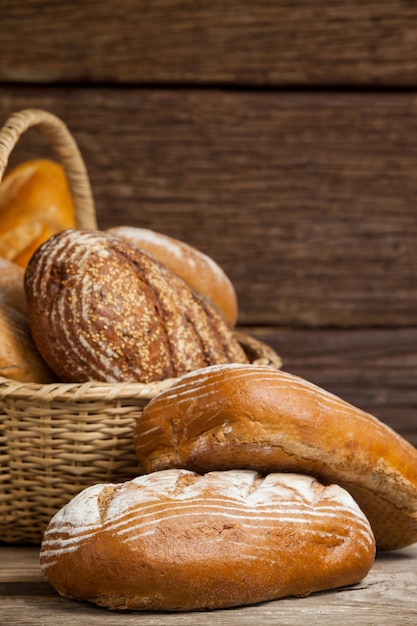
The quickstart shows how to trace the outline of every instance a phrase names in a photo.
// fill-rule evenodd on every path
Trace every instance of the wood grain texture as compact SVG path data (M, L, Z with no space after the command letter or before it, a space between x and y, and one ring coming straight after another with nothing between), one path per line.
M417 219L417 101L414 94L354 93L259 92L215 90L68 88L41 89L16 86L2 89L0 116L5 120L9 112L30 106L45 108L61 116L74 134L87 163L96 200L99 224L103 228L125 223L159 231L188 242L214 258L222 266L236 287L240 311L239 323L317 327L406 326L415 324L417 259L416 235ZM33 129L19 143L13 155L14 161L44 154L41 135Z
M0 81L49 83L56 82L169 83L260 85L417 85L417 6L408 0L338 0L277 0L212 2L125 0L114 3L91 0L87 3L28 0L21 2L3 0L0 9Z
M214 626L253 626L254 622L262 626L291 626L316 622L319 615L322 626L353 624L360 626L375 624L379 626L411 626L417 622L417 546L378 556L373 568L365 580L358 584L341 590L314 594L305 598L289 598L247 607L208 612L178 613L127 613L122 616L83 602L76 602L59 597L42 576L39 569L37 548L0 547L0 612L3 622L15 626L39 625L46 626L66 625L111 626L127 625L152 626L205 626L208 620Z

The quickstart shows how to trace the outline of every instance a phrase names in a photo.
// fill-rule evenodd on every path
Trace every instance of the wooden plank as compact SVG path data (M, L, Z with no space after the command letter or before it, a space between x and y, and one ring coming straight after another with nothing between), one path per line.
M319 615L321 625L354 624L358 626L368 626L372 624L395 626L416 624L417 612L417 545L391 553L381 554L377 558L373 568L364 581L358 584L335 591L315 594L305 598L289 598L257 605L217 611L186 613L113 613L86 603L81 603L60 598L46 582L39 582L40 573L33 573L33 582L29 581L25 572L29 561L31 571L36 571L38 559L38 548L0 547L0 613L4 624L27 626L29 624L47 626L65 625L114 626L135 624L141 626L204 626L208 619L213 626L251 626L255 623L261 625L291 626L301 623L314 623Z
M225 2L218 0L203 2L158 0L154 2L132 0L75 2L50 2L3 0L0 9L0 81L48 82L183 83L195 84L220 83L249 85L417 85L417 6L408 0L338 0L293 0Z
M45 578L40 568L38 554L39 556L39 548L23 546L15 547L11 547L0 544L0 583L6 583L10 584L15 583L45 583Z
M370 413L388 425L417 447L417 391L415 382L417 377L417 356L415 348L417 344L417 328L389 329L333 329L317 330L263 327L265 328L246 328L244 331L273 347L282 358L284 370L302 377L337 395L345 400Z
M2 90L0 116L5 120L9 113L31 105L54 111L66 121L78 141L90 171L100 225L104 228L124 222L161 231L193 244L217 260L231 277L238 294L241 324L306 326L311 327L411 326L415 324L417 260L416 234L417 226L417 101L413 94L371 93L252 92L219 90L65 88L43 89L11 86ZM32 130L18 144L13 161L45 154L40 134Z

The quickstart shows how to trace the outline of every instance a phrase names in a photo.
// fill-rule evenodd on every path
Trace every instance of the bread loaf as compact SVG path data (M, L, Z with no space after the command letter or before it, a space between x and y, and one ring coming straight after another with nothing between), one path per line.
M137 228L129 226L118 226L107 230L112 234L120 237L132 245L149 253L180 277L195 290L206 297L218 310L224 317L230 328L234 327L237 320L238 310L236 293L233 285L221 267L208 256L186 243L160 233L147 229Z
M214 311L207 302L170 271L148 254L135 249L120 239L100 231L71 229L52 236L32 257L25 274L25 284L30 324L36 346L53 371L63 382L82 382L90 380L109 382L129 381L146 383L178 376L197 368L217 363L234 362L247 362L246 355L221 316Z
M85 600L113 609L169 610L174 611L227 607L254 603L290 595L304 596L313 592L352 584L364 578L372 566L375 554L375 543L368 521L347 492L335 485L325 487L310 477L291 474L274 474L263 477L251 471L213 472L203 476L182 470L168 470L140 477L123 484L98 485L85 489L53 517L43 538L40 556L41 566L48 580L61 595L78 600Z
M73 202L68 186L65 172L62 166L54 161L45 159L39 159L23 162L7 173L0 188L0 256L8 259L25 268L29 259L35 250L54 233L76 225Z
M53 382L56 380L52 373L37 351L31 336L28 321L25 315L14 309L0 302L0 376L13 380L26 383L31 382L43 384Z
M10 306L26 316L27 312L27 308L24 287L24 269L16 264L6 259L0 257L0 303Z
M417 542L417 449L374 417L301 378L272 368L252 365L227 365L207 368L191 373L157 396L146 406L135 429L135 448L142 467L147 472L173 467L182 467L201 472L239 468L256 470L265 473L284 471L310 474L327 483L337 483L349 491L369 519L380 549L393 549Z

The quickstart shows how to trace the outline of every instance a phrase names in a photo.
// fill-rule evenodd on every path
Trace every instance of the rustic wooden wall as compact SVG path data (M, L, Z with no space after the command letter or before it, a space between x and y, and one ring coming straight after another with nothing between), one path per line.
M135 0L74 2L1 0L0 5L0 116L4 122L11 112L28 107L45 108L63 117L78 142L89 169L101 228L127 222L165 232L199 247L222 265L236 286L240 305L239 324L274 347L282 355L286 369L306 377L380 417L417 445L417 322L417 3L408 1L334 0L191 1ZM36 130L30 130L20 142L10 162L47 154L49 147Z

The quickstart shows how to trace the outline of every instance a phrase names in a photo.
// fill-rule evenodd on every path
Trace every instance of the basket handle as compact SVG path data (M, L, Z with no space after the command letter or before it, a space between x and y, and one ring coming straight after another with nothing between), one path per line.
M10 116L0 131L0 183L7 166L10 155L21 135L29 128L35 126L47 137L65 170L70 191L73 198L77 225L80 228L97 228L94 201L85 164L75 141L64 122L53 114L39 109L25 109Z

